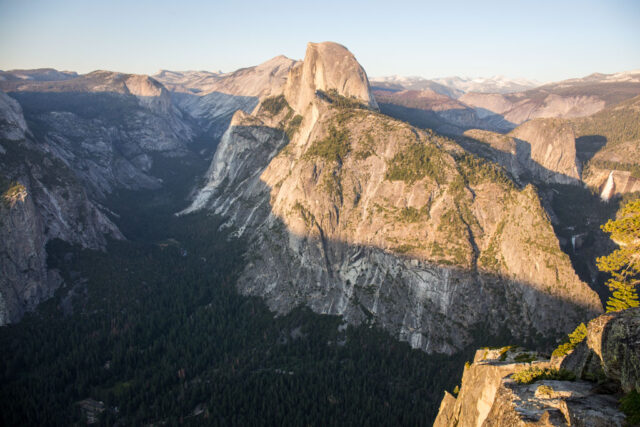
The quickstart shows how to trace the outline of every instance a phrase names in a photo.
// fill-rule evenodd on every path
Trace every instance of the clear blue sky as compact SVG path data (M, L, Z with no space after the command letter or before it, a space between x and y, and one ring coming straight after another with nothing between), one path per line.
M453 75L486 76L500 74L513 77L525 77L546 81L586 75L597 71L606 73L640 68L640 0L526 1L404 1L304 1L234 1L156 0L152 1L92 0L0 0L0 69L51 67L85 72L100 69L152 74L161 69L231 70L257 64L279 54L301 60L307 41L336 41L348 47L371 76L396 74L432 77Z

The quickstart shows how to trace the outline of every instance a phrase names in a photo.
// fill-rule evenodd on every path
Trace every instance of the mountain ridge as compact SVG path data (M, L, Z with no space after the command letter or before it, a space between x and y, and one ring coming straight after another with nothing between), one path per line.
M302 303L321 313L338 314L356 325L372 317L395 336L429 352L455 353L473 340L469 332L476 327L487 328L486 333L497 334L497 323L474 317L484 307L499 311L498 316L514 316L512 323L527 327L508 331L525 339L530 327L549 332L563 323L543 320L552 312L556 319L602 310L595 294L575 276L566 256L560 252L557 241L533 188L517 190L494 168L464 154L464 150L453 141L428 132L423 132L379 114L367 102L369 95L348 97L352 92L314 88L310 79L297 91L303 73L292 68L293 81L283 100L265 98L252 114L237 113L225 134L208 172L209 182L203 186L189 211L205 209L228 218L228 224L252 243L247 266L237 285L243 293L264 297L273 310L283 313ZM526 298L531 313L504 314L498 302L503 291L510 298ZM414 172L402 162L412 162L412 150L426 150L423 158L432 158ZM455 333L433 327L443 315ZM530 223L531 235L522 235L515 240L509 236L529 233L518 228L524 223ZM353 76L360 76L360 88L368 87L365 77L355 66ZM537 264L536 279L526 268ZM467 303L474 307L463 314L459 309ZM296 128L290 128L296 114L301 114ZM559 279L566 288L551 284ZM525 269L520 259L529 259ZM582 307L574 313L572 304ZM547 307L536 314L535 307Z

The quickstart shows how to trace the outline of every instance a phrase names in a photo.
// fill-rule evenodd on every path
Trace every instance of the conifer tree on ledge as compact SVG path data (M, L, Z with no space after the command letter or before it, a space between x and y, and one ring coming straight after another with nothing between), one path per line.
M621 247L608 255L598 258L597 263L599 269L604 272L610 273L612 277L608 280L607 285L612 293L607 303L606 312L620 311L628 308L640 306L637 290L637 286L640 282L640 198L626 204L620 211L615 220L610 220L601 227L605 232L609 233L612 240Z

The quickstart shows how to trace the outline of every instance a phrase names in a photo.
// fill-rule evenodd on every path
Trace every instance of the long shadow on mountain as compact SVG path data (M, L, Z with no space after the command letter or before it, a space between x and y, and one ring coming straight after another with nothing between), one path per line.
M461 127L448 122L439 117L434 111L411 108L389 103L384 103L378 102L381 113L406 122L416 127L424 129L432 129L440 133L447 135L461 135L467 128Z
M482 129L501 132L507 132L517 126L507 121L500 115L488 111L480 117L475 110L470 108L466 109L458 108L445 109L436 111L417 108L413 108L391 103L378 102L381 113L406 122L416 127L423 129L432 129L439 133L450 136L458 136L463 134L465 130L474 129Z
M565 184L582 185L581 181L574 177L547 168L535 160L531 156L532 150L530 142L515 138L515 145L507 147L504 149L493 148L490 144L467 136L455 138L458 143L466 150L472 153L502 165L505 169L514 179L518 183L523 186L529 183L552 182Z
M596 264L596 259L613 251L616 247L607 234L599 227L615 216L620 204L621 198L616 197L608 201L602 201L598 194L583 186L554 184L552 185L538 185L538 191L545 202L545 208L550 216L554 215L553 227L564 252L568 254L576 272L582 280L590 285L593 290L597 292L604 304L611 294L605 284L609 276L599 271Z
M489 343L508 344L515 342L550 348L555 339L579 323L594 316L597 311L586 302L590 299L576 288L569 293L539 283L523 281L486 272L443 265L391 252L389 248L346 241L333 233L330 227L301 211L297 213L307 225L304 233L293 231L284 218L273 211L271 203L272 189L261 178L262 173L273 158L288 142L285 135L265 140L251 139L255 132L264 135L265 130L278 135L278 129L242 125L233 129L243 135L242 148L236 151L225 167L234 164L231 174L223 178L221 173L207 190L212 197L209 204L215 212L228 218L227 225L237 229L236 235L249 236L250 248L245 256L247 264L238 286L242 293L264 297L272 310L285 313L297 305L308 305L314 312L341 315L352 323L378 322L394 336L428 352L456 352L473 342L480 345ZM221 145L213 162L220 161L226 146ZM339 207L327 215L336 219Z
M603 304L609 296L609 292L604 283L608 277L597 270L596 259L611 252L614 246L606 234L600 229L600 225L614 217L618 207L619 198L605 203L579 180L573 177L550 170L531 159L531 147L528 142L516 139L516 153L496 149L485 143L468 137L456 139L466 150L502 165L521 186L531 183L535 185L563 250L570 258L573 266L581 280L589 284L593 290L597 292ZM597 145L602 146L606 141L605 137L598 135L588 136L588 142L576 140L577 157L580 161ZM535 174L530 173L533 165Z
M607 144L607 137L600 135L585 135L580 137L576 138L576 149L577 155L580 161L585 164L594 157L597 152Z
M70 112L86 119L98 119L115 122L122 121L131 115L143 110L134 95L127 95L115 92L67 92L45 91L19 91L9 92L10 96L18 100L25 114L34 115L53 112Z
M103 199L111 192L120 189L156 189L163 185L162 178L154 164L162 161L162 157L188 157L197 152L198 156L208 158L217 144L217 140L202 134L197 126L189 126L177 109L156 97L141 97L112 91L94 92L64 92L48 91L38 92L21 91L10 93L21 105L32 135L51 155L62 159L86 185L91 194L96 198Z

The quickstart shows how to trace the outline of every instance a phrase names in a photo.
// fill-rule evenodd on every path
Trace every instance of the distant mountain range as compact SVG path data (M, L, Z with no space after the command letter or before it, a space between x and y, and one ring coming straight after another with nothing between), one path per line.
M512 79L502 76L472 78L455 76L430 79L415 76L405 77L404 76L389 76L372 78L371 83L374 88L393 90L419 90L430 89L437 93L449 96L453 98L458 98L467 92L490 93L501 93L501 94L528 90L539 86L543 84L537 81L520 78Z
M543 88L573 86L581 84L587 85L594 83L640 83L640 69L609 74L594 73L585 77L568 79L560 82L543 83L538 81L521 78L510 78L503 76L481 77L466 77L454 76L429 79L417 76L402 76L396 75L370 78L370 82L373 88L393 91L430 89L439 94L443 94L456 99L468 92L506 94L525 91L537 88Z
M588 76L540 85L536 83L502 78L476 79L462 79L457 77L429 80L418 77L386 77L372 80L372 88L383 112L392 116L409 122L418 127L427 127L449 135L461 134L467 129L477 128L505 132L530 119L555 117L570 118L587 116L596 113L604 108L634 97L640 92L640 70L608 74L592 74Z

